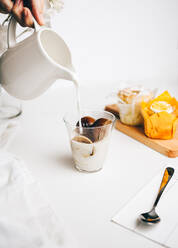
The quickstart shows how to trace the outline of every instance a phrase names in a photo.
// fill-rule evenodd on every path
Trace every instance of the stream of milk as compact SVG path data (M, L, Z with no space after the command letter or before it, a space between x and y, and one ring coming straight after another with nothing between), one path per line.
M81 102L80 93L80 89L79 84L77 79L74 79L73 82L75 86L76 92L76 101L78 114L79 126L79 130L81 135L83 133L82 129L82 125L81 118L82 117L81 114Z

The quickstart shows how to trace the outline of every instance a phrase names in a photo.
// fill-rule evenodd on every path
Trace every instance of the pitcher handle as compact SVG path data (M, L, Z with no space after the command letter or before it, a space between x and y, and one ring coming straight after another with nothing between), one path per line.
M16 30L17 22L13 16L11 16L8 26L7 33L7 43L8 49L14 46L15 46L16 42ZM33 17L34 25L34 32L37 32L41 27L36 21Z

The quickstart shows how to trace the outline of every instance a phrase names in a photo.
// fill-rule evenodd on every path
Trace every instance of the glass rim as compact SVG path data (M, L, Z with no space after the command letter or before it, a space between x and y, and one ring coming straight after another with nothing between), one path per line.
M17 110L17 111L12 114L12 113L7 114L7 116L1 116L1 112L0 115L0 121L5 121L15 119L19 117L19 115L20 117L22 113L22 109L21 105L18 107L13 106L9 105L5 105L1 107L4 108L9 107L14 109Z
M108 126L113 125L116 119L115 115L108 111L104 110L94 110L84 109L84 111L88 111L87 110L90 112L97 113L105 113L109 115L110 115L111 119L108 120L111 120L111 123L104 125L93 127L82 127L82 129L90 129L103 128ZM77 128L81 128L75 124L70 123L70 121L66 120L66 116L72 112L68 111L68 113L67 111L63 118L64 123L74 127Z

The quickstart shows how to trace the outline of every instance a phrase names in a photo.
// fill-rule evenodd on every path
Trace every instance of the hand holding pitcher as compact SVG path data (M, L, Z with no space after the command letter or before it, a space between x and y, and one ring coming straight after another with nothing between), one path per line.
M33 17L35 18L39 25L44 25L43 15L44 1L45 0L17 0L13 1L9 0L0 0L0 13L9 14L10 14L15 18L17 22L19 22L21 26L24 26L33 27Z

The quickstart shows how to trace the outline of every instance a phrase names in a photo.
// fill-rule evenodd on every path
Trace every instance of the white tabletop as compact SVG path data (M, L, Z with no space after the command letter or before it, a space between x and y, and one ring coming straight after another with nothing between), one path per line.
M54 87L49 90L42 96L34 100L23 103L23 113L21 121L21 126L16 137L10 146L9 151L16 154L24 160L29 168L40 183L42 188L55 211L58 216L63 218L65 222L79 242L79 248L116 248L121 247L128 248L132 247L143 248L158 248L160 246L120 227L110 221L112 216L154 176L157 171L166 165L171 165L176 168L178 165L178 159L170 159L154 151L140 143L115 130L113 132L109 153L103 169L96 173L80 173L73 168L69 143L66 129L62 120L63 114L75 104L73 86L69 83L62 83L60 87ZM102 98L107 93L99 89L94 90L82 89L82 101L85 106L98 104L103 105ZM97 97L100 90L100 98Z

